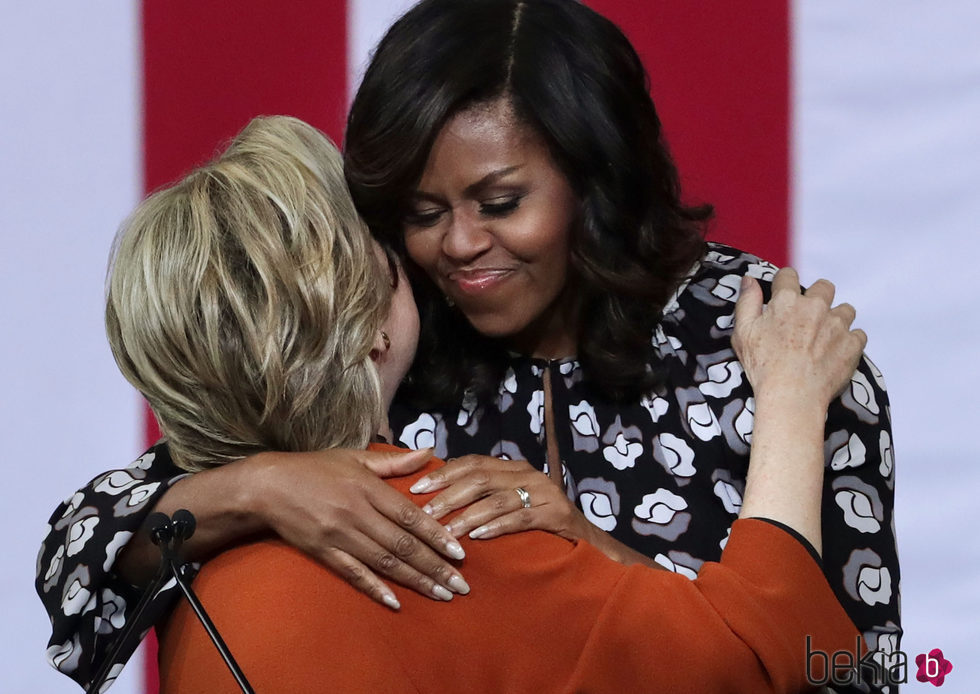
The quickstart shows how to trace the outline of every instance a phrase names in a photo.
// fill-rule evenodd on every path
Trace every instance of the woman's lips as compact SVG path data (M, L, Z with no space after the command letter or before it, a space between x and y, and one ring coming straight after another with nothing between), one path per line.
M492 290L512 276L513 270L503 268L489 268L487 269L461 270L450 273L447 278L462 292L466 294L478 294Z

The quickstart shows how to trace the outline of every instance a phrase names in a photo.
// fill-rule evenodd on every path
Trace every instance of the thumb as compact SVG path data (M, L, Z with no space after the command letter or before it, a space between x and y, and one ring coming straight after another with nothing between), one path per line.
M417 450L393 451L365 451L361 457L361 461L367 469L382 478L402 476L413 473L423 467L433 455L434 449L430 447Z
M763 298L762 290L757 280L746 275L741 280L740 294L736 302L734 313L735 326L736 330L745 329L762 314Z

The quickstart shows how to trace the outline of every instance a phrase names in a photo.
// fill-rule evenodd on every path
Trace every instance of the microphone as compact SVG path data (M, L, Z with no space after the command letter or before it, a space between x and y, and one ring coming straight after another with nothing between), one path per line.
M255 694L253 689L202 605L186 580L187 564L179 558L178 553L183 542L193 536L196 528L196 520L192 513L185 509L179 509L171 517L161 512L151 512L144 523L151 540L161 551L161 565L155 578L141 598L129 622L96 676L86 690L86 694L96 694L109 675L114 661L124 645L130 639L151 597L160 589L168 575L172 576L185 597L241 689L246 694Z

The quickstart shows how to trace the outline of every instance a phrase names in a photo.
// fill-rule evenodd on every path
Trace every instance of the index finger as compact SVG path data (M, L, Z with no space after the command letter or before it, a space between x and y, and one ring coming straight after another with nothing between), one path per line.
M442 525L394 489L387 487L378 491L371 499L371 503L380 513L439 553L454 559L464 559L465 552L455 537Z
M774 296L778 292L786 292L791 291L797 295L801 294L801 288L798 273L791 267L787 266L779 270L774 277L772 284L772 292Z

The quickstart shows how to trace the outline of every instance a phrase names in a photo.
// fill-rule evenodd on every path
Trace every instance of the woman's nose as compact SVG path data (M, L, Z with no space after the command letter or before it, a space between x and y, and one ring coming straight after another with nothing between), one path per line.
M493 245L493 236L491 231L485 227L485 222L466 210L456 210L453 215L448 229L443 239L442 250L447 257L460 262L466 262L480 255Z

